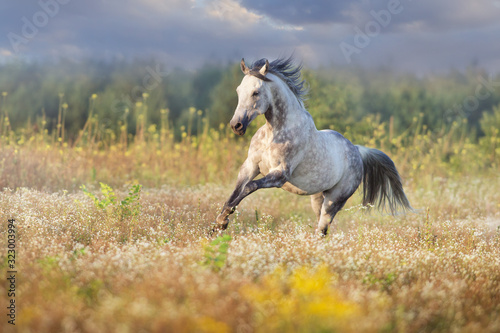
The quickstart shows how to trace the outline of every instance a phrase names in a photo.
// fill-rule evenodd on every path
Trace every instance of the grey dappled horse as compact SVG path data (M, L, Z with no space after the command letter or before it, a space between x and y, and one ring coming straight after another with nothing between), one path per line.
M237 88L238 104L230 124L234 132L239 135L244 135L250 122L260 115L264 115L267 121L256 133L251 140L247 158L240 169L235 189L223 207L222 211L217 218L215 229L224 230L228 227L229 217L241 200L258 189L276 187L300 195L311 195L312 206L318 220L317 234L325 235L334 217L363 181L363 205L373 204L383 209L386 203L394 215L399 205L403 210L412 209L402 187L401 179L393 162L387 155L378 150L355 145L334 130L324 130L318 131L311 116L304 107L303 100L306 90L300 76L301 66L294 66L291 57L287 59L278 59L270 63L265 59L258 60L249 68L241 60L241 69L245 75L241 83ZM259 173L265 177L254 180Z

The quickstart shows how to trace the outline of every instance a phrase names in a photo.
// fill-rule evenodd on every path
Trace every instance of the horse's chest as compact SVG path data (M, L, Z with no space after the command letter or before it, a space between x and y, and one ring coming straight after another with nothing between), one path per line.
M272 167L269 158L267 156L262 155L260 161L258 164L261 175L262 173L265 177L268 174Z

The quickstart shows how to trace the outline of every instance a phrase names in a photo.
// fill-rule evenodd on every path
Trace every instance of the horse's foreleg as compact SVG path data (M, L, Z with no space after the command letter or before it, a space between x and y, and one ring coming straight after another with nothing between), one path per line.
M242 176L237 183L236 187L232 194L224 206L216 221L217 228L222 230L226 229L229 222L229 215L233 213L236 207L245 197L259 189L263 188L282 187L286 182L288 178L283 172L278 170L271 172L263 178L253 181L249 181L252 179L258 174L258 169L257 172L252 178ZM241 176L241 169L240 174Z
M221 212L218 216L216 220L216 225L215 229L219 229L223 230L226 229L229 222L229 215L233 213L237 204L241 201L244 196L249 194L245 194L245 190L249 182L253 179L259 174L259 170L258 166L254 164L251 160L247 159L243 164L240 169L238 176L237 182L235 188L229 198L225 203Z

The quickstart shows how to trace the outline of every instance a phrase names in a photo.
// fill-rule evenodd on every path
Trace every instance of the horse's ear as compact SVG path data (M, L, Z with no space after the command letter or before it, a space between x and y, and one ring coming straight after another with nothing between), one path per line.
M245 64L244 58L243 57L240 63L240 66L243 73L246 75L249 73L249 69L248 68Z
M264 76L267 74L269 67L269 63L267 59L266 59L264 64L259 71L260 74Z

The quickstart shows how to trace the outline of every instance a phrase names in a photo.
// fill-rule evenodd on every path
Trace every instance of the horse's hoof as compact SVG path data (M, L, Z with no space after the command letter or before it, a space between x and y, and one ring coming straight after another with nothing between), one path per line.
M220 224L215 222L213 226L208 233L208 237L209 235L210 237L216 234L218 234L225 230L227 228L227 224L225 225Z
M220 231L218 230L217 226L214 226L210 228L207 234L208 237L211 237L218 232Z
M324 232L320 231L322 232L317 232L315 233L316 237L318 240L322 240L326 238L327 234L328 233Z

